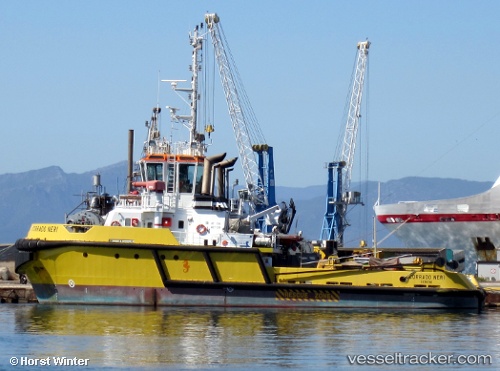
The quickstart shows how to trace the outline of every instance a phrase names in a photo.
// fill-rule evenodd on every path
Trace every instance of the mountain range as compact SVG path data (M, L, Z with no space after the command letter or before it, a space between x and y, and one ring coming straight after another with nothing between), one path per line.
M0 199L0 242L9 244L24 236L32 223L64 223L65 214L70 214L82 201L87 192L94 191L93 176L99 174L105 192L115 196L126 191L127 161L119 163L81 174L65 173L60 167L54 166L21 173L0 175L0 188L2 192ZM486 191L493 183L453 179L414 177L408 177L381 183L370 181L359 183L352 183L351 190L361 192L364 206L358 205L349 209L347 216L350 225L345 232L344 241L345 246L357 246L362 239L371 246L373 241L374 219L373 206L379 197L377 192L380 187L380 202L385 203L392 203L404 200L418 201L467 196ZM325 184L306 187L290 187L276 186L277 202L293 200L298 209L291 232L301 231L307 239L319 239L326 206L326 181ZM392 236L384 240L382 247L400 247L404 245ZM382 241L388 233L377 221L376 226L377 241Z

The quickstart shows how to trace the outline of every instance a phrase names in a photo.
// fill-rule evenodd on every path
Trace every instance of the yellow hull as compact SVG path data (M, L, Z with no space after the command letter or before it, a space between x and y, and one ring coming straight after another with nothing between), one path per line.
M482 307L483 293L464 275L425 265L407 266L400 270L370 269L351 269L328 265L320 268L274 267L269 264L272 256L254 248L230 248L206 246L181 246L167 229L120 228L114 227L92 227L83 233L75 233L71 227L63 225L33 225L26 239L15 242L24 258L17 266L17 272L28 275L40 302L159 305L262 306L268 307L285 306L368 307L372 306L425 308Z

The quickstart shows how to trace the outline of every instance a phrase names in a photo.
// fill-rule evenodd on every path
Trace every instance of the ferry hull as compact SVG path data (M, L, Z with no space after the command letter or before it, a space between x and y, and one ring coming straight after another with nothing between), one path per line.
M419 218L416 218L415 214L379 214L378 217L379 222L405 244L406 248L419 248L425 246L437 248L445 248L457 251L460 250L465 253L466 271L470 273L475 272L475 262L477 259L477 253L476 248L483 243L487 243L493 246L500 246L500 220L487 219L478 221L462 221L456 217L447 217L442 220L437 219L425 218L426 215L419 214ZM402 222L391 222L395 220ZM387 209L391 205L387 205Z
M286 285L206 284L177 283L165 288L137 287L112 287L108 286L88 287L70 287L62 285L35 284L33 287L38 296L39 302L43 304L88 304L111 305L166 306L246 307L281 308L387 308L414 309L480 309L484 298L477 290L442 290L386 288L329 287L323 286L313 288L310 284L300 285Z
M378 221L399 239L409 248L426 246L437 248L446 248L454 250L461 250L465 251L466 271L472 273L475 269L474 263L477 259L476 249L485 243L494 248L500 246L500 177L490 189L482 193L471 196L449 199L418 201L412 201L375 205L374 210Z

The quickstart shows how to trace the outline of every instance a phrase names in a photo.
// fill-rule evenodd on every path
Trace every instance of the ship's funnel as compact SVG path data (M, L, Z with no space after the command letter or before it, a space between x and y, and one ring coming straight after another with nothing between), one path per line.
M214 164L214 169L218 167L219 170L217 174L217 189L218 197L220 198L224 198L225 182L224 183L225 173L225 169L233 166L237 160L237 158L233 158L228 160L220 162L215 165Z
M225 157L227 153L220 154L208 157L205 157L204 162L204 167L202 184L201 195L211 195L211 190L212 168L215 163L222 161Z

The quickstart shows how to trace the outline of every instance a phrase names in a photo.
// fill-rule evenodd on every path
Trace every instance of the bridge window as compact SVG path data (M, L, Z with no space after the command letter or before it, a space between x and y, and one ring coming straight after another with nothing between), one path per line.
M163 164L159 163L147 163L146 166L146 181L152 181L154 180L163 181Z
M197 169L197 163L191 163L187 164L179 164L179 192L184 193L192 193L194 188L197 190L201 185L201 178L203 173L202 168Z

